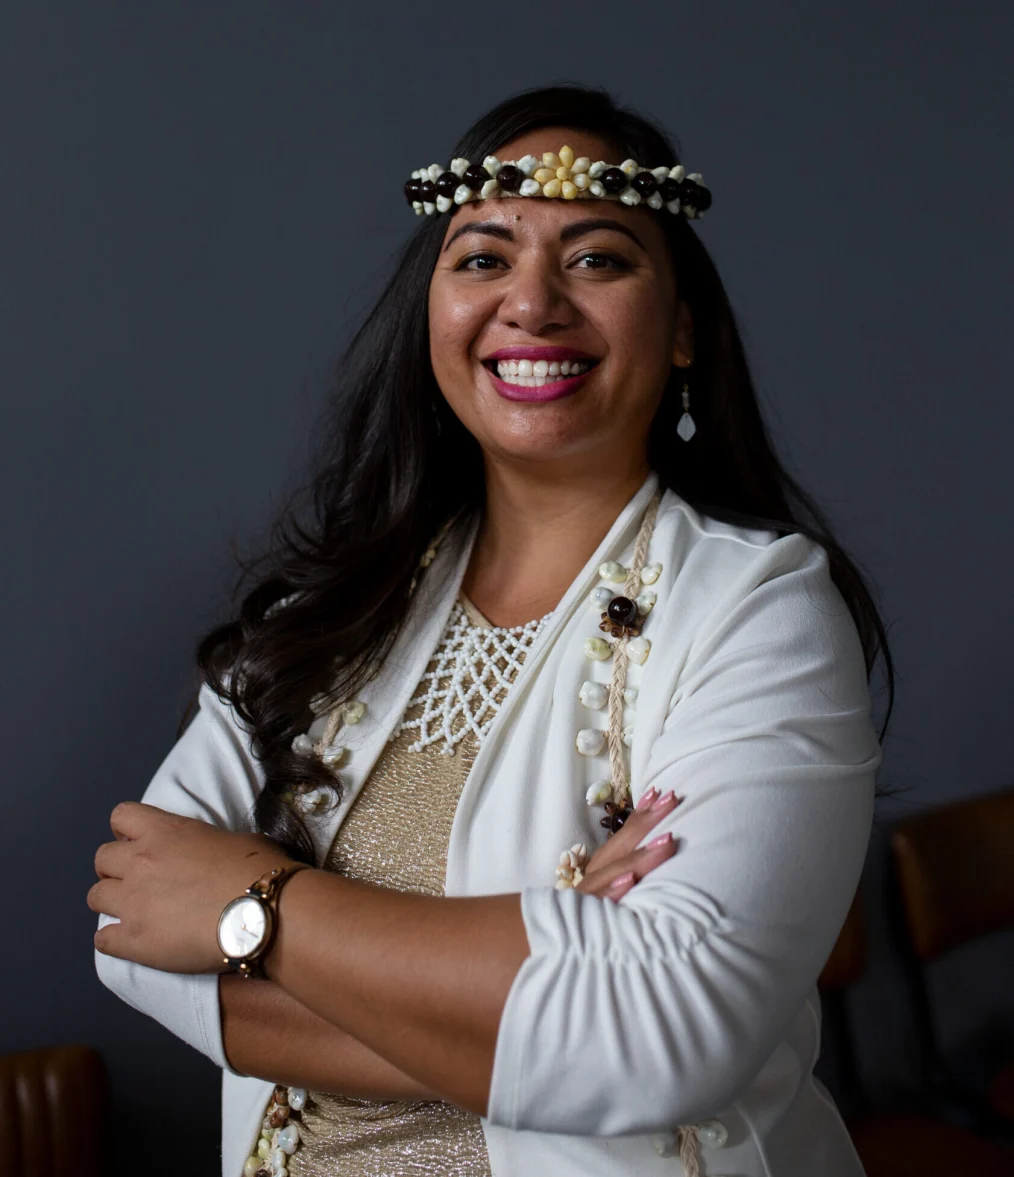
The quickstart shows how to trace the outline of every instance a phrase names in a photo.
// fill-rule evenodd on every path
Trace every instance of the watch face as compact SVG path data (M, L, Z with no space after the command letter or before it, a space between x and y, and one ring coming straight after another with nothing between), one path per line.
M260 901L250 896L241 896L225 907L219 922L218 935L220 946L225 955L234 958L244 957L257 949L264 939L267 931L267 918L265 908Z

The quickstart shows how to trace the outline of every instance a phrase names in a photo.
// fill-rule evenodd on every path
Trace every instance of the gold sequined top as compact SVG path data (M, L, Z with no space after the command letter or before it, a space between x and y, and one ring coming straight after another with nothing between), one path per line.
M434 741L417 750L409 749L419 735L419 719L433 710L433 698L421 702L417 693L401 719L416 722L416 727L400 727L385 747L335 837L325 861L325 869L392 889L436 895L444 894L447 847L460 793L479 746L479 738L457 711L448 725L456 741L451 756ZM491 1172L480 1117L445 1101L373 1101L311 1091L302 1112L302 1140L286 1164L290 1177L489 1177ZM510 637L526 626L511 632L496 628L462 595L459 602L467 617L455 610L449 622L443 653L435 652L418 686L421 691L449 686L447 644L467 621L486 630L491 651L492 699L498 707L525 653L525 642Z

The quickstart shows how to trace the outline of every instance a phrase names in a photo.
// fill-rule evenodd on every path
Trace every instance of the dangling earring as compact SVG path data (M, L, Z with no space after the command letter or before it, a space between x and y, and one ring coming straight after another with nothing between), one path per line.
M682 391L682 402L684 411L677 425L677 431L682 440L688 442L694 435L696 431L696 426L689 412L689 391L688 384L685 380Z

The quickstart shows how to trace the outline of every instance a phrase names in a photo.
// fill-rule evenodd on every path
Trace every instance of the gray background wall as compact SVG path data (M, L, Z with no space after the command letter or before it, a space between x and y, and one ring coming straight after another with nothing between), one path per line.
M218 1073L204 1059L107 993L92 971L91 860L116 800L138 797L168 748L190 687L194 638L220 615L232 573L230 547L252 543L299 472L328 365L383 279L390 253L415 226L400 189L413 167L445 156L464 125L511 91L562 80L604 84L672 129L716 196L701 229L738 307L775 438L792 471L816 494L877 589L901 676L882 780L908 790L881 818L1013 784L1011 476L1011 5L902 3L564 4L355 6L266 3L54 3L8 0L0 13L0 369L2 384L4 867L17 901L8 911L0 1051L85 1040L102 1049L114 1075L122 1172L218 1171ZM884 1100L913 1086L910 1018L879 905L885 833L877 828L865 880L874 957L852 1000L864 1075ZM999 935L948 960L935 975L948 1047L967 1052L985 1025L1011 1033L1011 938Z

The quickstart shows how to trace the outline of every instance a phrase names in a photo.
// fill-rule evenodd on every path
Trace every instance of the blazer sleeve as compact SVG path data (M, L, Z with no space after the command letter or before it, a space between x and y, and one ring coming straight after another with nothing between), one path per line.
M263 784L263 773L250 751L249 736L231 708L205 683L199 691L199 710L161 764L140 799L145 803L233 830L253 831L253 806ZM218 990L218 974L182 974L166 972L94 951L98 979L127 1004L154 1019L224 1069L236 1075L242 1074L229 1065L223 1046ZM98 921L99 928L118 920L102 913Z
M840 930L859 881L871 828L876 770L883 758L872 720L863 651L855 624L831 577L825 550L799 534L775 540L702 622L676 677L641 779L633 781L635 798L651 785L687 798L650 836L671 829L678 840L677 853L643 879L618 904L571 890L528 888L522 892L522 912L531 950L509 992L498 1034L488 1111L490 1122L516 1129L599 1136L649 1132L706 1118L729 1106L763 1067L815 982Z

